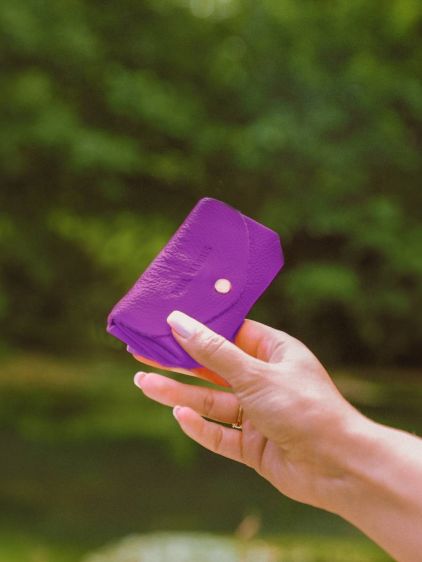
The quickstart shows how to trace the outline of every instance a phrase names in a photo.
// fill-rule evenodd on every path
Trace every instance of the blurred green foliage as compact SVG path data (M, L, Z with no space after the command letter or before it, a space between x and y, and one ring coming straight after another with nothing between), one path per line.
M179 431L169 410L147 401L122 374L136 370L136 364L105 331L106 314L167 241L199 198L209 195L221 199L281 233L287 266L251 312L251 316L300 337L328 362L378 364L383 368L333 373L344 395L373 419L421 434L421 389L414 371L387 371L381 364L416 365L422 360L420 307L422 303L422 228L420 223L422 162L422 5L420 0L353 0L121 0L117 2L70 0L3 0L0 5L0 346L0 436L4 458L0 466L0 561L74 561L87 550L130 532L146 532L160 528L231 532L250 508L262 510L263 533L284 533L285 555L320 562L352 549L361 560L384 560L379 550L368 541L360 546L349 525L332 516L289 501L245 469L198 448ZM26 349L26 355L13 354L18 346ZM290 532L304 535L286 541ZM343 535L337 540L316 535Z
M248 467L216 455L200 447L180 431L170 408L154 403L133 386L132 375L137 363L130 355L115 351L113 359L63 359L37 354L14 356L3 362L0 371L0 440L3 456L0 465L0 562L67 562L80 560L81 554L128 535L164 530L233 534L247 514L257 518L260 536L279 542L286 559L314 562L344 560L351 548L358 561L388 560L375 545L339 517L293 501L282 495ZM365 414L376 421L422 435L422 420L420 414L422 384L415 371L344 369L333 373L334 380L344 396ZM198 382L192 377L173 374L186 383Z
M195 451L194 443L184 438L167 409L159 406L151 400L142 399L132 381L132 376L124 377L125 372L133 372L136 368L136 363L130 355L119 360L110 358L106 361L86 359L65 361L39 355L26 355L3 361L0 383L0 426L6 436L11 434L34 443L47 443L53 447L59 444L73 445L92 442L137 440L147 446L153 444L166 450L172 462L188 463ZM195 384L204 385L208 384L193 378ZM173 375L177 378L187 380L185 375Z
M168 456L169 462L179 462L186 467L198 452L197 444L186 437L175 423L170 410L145 397L133 384L132 375L138 364L130 355L119 353L105 360L81 358L65 360L38 354L27 354L3 359L0 380L0 427L6 435L10 434L34 443L46 443L51 445L87 443L106 440L127 442L134 439L147 445L161 446ZM342 394L360 410L374 420L422 435L422 419L418 416L422 399L422 385L415 370L342 370L331 373ZM172 373L171 377L184 383L202 386L214 386L195 377Z
M214 195L280 232L286 255L286 267L253 311L254 317L300 336L327 360L344 361L414 363L420 361L422 328L416 309L422 305L422 243L420 179L422 174L422 4L418 0L375 1L269 0L123 0L119 2L38 0L3 0L0 9L0 108L2 123L0 131L0 326L3 345L64 351L112 348L118 344L104 334L106 313L157 253L200 197Z

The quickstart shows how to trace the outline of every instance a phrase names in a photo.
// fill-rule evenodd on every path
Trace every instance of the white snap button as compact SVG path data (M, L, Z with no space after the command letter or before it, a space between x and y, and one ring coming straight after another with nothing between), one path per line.
M221 278L216 281L214 285L216 291L222 294L224 294L228 293L231 289L231 282L227 279Z

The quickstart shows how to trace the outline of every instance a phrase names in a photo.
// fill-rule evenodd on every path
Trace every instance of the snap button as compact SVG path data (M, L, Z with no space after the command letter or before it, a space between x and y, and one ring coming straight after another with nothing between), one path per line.
M227 279L222 278L220 279L219 279L215 282L214 287L216 291L222 294L224 294L228 293L231 289L231 282Z

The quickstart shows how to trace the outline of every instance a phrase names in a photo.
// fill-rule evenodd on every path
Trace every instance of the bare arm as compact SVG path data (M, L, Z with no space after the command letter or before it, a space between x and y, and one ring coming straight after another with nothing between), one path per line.
M336 450L337 462L343 465L344 475L337 497L332 499L332 511L338 514L361 530L399 561L414 562L422 559L422 439L405 432L381 425L361 416L340 438L341 443Z

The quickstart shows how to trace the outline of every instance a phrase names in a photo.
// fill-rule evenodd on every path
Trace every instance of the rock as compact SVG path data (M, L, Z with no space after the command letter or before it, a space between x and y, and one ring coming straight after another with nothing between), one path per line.
M111 546L107 546L85 557L81 562L281 562L279 549L262 541L244 542L228 537L219 537L211 534L201 533L181 533L157 532L146 535L132 535L124 538Z

